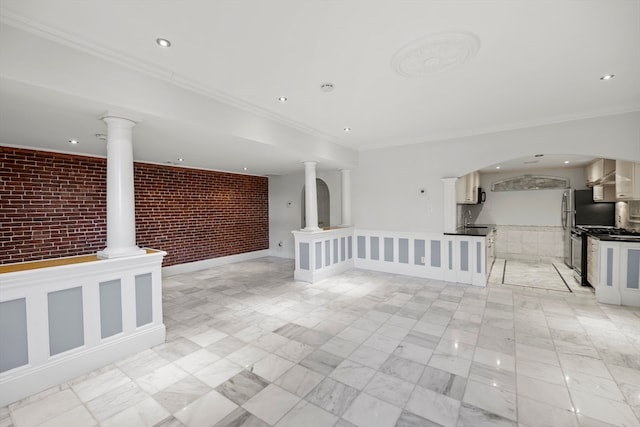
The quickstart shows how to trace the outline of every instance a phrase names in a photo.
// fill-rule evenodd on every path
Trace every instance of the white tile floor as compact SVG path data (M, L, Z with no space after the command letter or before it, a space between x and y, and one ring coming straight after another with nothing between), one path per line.
M0 427L65 426L155 426L311 427L516 426L520 427L605 426L640 426L640 310L597 304L591 291L572 284L573 293L495 283L482 288L359 270L354 270L314 285L293 282L291 261L271 257L164 279L164 311L168 342L4 408L0 408Z

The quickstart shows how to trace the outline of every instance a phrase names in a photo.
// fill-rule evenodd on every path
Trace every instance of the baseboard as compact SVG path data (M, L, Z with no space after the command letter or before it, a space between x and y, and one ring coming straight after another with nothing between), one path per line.
M274 257L285 259L291 259L291 260L295 259L295 253L284 252L284 251L275 249L277 250L270 249L269 252L269 256Z
M270 251L268 250L263 250L250 252L234 255L209 259L165 267L162 268L162 273L163 277L167 277L179 274L188 273L229 264L265 257L270 256Z
M50 361L45 364L34 367L24 366L9 372L0 379L0 407L4 406L72 379L78 376L108 365L114 362L157 345L164 343L166 333L165 324L152 326L122 338L110 339L106 342L90 348L70 351L66 354L52 357Z

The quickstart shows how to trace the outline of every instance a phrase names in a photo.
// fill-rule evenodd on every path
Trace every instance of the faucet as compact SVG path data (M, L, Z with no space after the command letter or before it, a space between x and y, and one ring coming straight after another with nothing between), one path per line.
M471 211L470 209L467 209L466 214L464 221L464 226L467 227L470 225L472 212Z

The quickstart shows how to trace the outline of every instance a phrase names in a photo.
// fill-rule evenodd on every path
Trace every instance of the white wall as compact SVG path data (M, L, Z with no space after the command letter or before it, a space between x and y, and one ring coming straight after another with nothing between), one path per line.
M421 232L441 232L443 228L443 199L441 178L460 176L496 163L539 153L552 154L575 154L640 161L640 112L624 114L581 120L477 136L391 148L360 152L359 165L352 173L353 220L357 228ZM418 193L422 187L428 191L424 197Z
M356 227L361 229L418 232L443 232L443 191L442 178L460 176L496 163L539 153L552 154L578 154L590 156L640 161L640 112L636 112L491 134L384 149L359 152L359 167L352 170L352 200L353 220ZM290 258L294 256L292 230L301 229L300 205L304 174L269 177L270 251L272 255ZM331 196L331 225L340 224L340 171L320 171L316 174L328 184ZM552 197L544 204L544 212L526 220L531 225L557 225L557 201ZM492 212L492 220L477 219L477 222L516 223L516 212L499 216L499 212ZM525 197L547 197L542 190L538 196L529 191ZM489 192L488 197L496 203L506 204L495 199L495 193ZM584 180L578 176L571 178L572 184ZM287 201L294 202L291 208L286 207ZM420 189L425 189L426 193L421 196ZM283 248L277 247L282 240Z
M270 255L286 258L294 258L294 239L291 231L301 229L301 213L302 191L305 181L303 172L295 174L269 177L269 227ZM330 194L330 216L331 226L339 225L341 221L341 177L339 171L326 171L318 170L315 175L327 184ZM288 202L292 202L291 208L287 206ZM283 246L278 246L281 241Z
M484 223L504 225L551 226L560 226L560 207L563 190L496 191L491 192L491 184L496 181L525 174L530 174L568 178L572 188L585 188L584 167L561 169L538 169L522 172L524 171L481 174L481 186L487 195L486 201L482 206L477 219L477 223Z

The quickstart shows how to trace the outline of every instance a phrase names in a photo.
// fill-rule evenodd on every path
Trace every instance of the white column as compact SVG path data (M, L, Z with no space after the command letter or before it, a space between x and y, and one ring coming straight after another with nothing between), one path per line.
M305 171L305 210L306 226L302 231L317 231L321 229L318 226L317 188L316 187L316 162L312 161L304 161Z
M99 258L116 258L143 254L146 252L136 245L135 216L133 169L132 130L138 121L123 116L106 113L101 119L107 124L107 245L104 250L97 253Z
M352 225L351 204L351 175L349 169L341 169L341 207L342 215L341 217L342 221L341 225L345 227Z
M443 186L443 202L444 232L455 232L457 227L456 222L456 182L458 178L455 177L451 178L442 178Z

